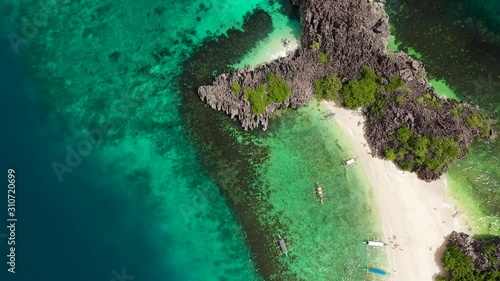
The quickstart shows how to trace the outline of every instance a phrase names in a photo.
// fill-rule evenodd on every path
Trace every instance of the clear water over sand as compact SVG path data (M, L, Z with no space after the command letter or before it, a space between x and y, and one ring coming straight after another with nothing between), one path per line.
M311 106L292 113L286 113L272 124L270 131L262 139L262 144L270 148L270 158L262 168L262 174L265 184L265 192L269 193L269 201L274 208L270 214L275 214L280 220L266 222L285 227L279 232L287 234L292 243L292 251L290 260L284 259L280 261L289 265L289 269L302 279L325 280L334 275L340 280L362 280L370 277L359 268L369 266L387 270L385 249L368 248L360 242L369 239L383 241L378 220L378 213L373 205L371 190L364 179L360 167L356 166L340 167L341 161L354 157L348 143L344 140L339 126L333 118L322 122L321 118L330 112L313 102ZM323 204L315 200L314 189L318 181L323 187L327 198Z

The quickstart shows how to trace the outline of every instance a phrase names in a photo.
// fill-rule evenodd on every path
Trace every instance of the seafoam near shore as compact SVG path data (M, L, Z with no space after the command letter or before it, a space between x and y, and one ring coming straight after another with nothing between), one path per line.
M444 237L448 235L453 231L465 231L467 227L464 218L458 210L456 203L452 201L446 189L446 182L442 179L429 183L419 180L415 174L401 171L391 162L372 157L364 135L363 126L363 118L358 112L344 109L337 106L332 102L326 102L327 106L336 113L335 119L343 129L343 135L349 140L351 148L355 151L358 165L360 165L372 188L374 197L380 216L385 243L389 244L386 248L389 259L393 280L417 281L426 280L433 280L434 276L440 272L438 262L442 253L442 246L445 241Z

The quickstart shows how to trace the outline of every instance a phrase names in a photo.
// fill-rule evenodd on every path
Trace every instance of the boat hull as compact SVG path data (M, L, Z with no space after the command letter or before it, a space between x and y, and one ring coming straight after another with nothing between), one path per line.
M384 247L385 245L386 244L382 242L372 241L364 241L366 242L362 242L369 246L376 247Z
M389 275L389 273L385 271L379 269L371 268L362 268L362 270L375 274L380 275Z

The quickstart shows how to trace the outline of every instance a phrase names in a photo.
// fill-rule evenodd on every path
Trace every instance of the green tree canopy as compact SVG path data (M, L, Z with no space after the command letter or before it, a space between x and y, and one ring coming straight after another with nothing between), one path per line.
M284 102L290 96L291 92L291 88L284 80L272 73L269 73L266 78L267 78L267 88L264 84L255 89L245 89L243 97L252 103L252 113L256 115L261 114L265 112L265 108L274 102Z
M400 127L397 131L397 139L401 141L406 143L410 138L412 136L412 132L410 130L407 126L402 126L404 127Z
M445 252L441 260L444 268L449 271L450 275L448 279L441 276L438 280L461 281L496 281L500 280L500 271L497 269L485 271L482 271L475 268L470 257L466 255L455 245L450 245Z
M324 64L324 63L328 62L328 58L327 54L323 53L320 53L319 58L319 62Z
M320 45L320 43L316 41L313 41L313 42L310 47L311 47L311 50L315 52L316 51L319 49Z
M385 151L385 156L387 160L394 161L396 158L396 154L394 150L395 149L386 148Z
M452 278L456 280L473 280L471 279L467 279L474 275L473 274L474 270L473 265L471 259L461 252L457 246L454 245L447 249L447 250L444 254L442 260L444 268L452 273Z
M291 88L284 80L272 73L267 74L268 92L269 96L273 102L284 102L290 96L291 92Z
M391 78L390 81L385 87L386 92L390 93L395 91L402 87L404 84L405 86L405 82L402 78L395 76Z
M266 94L266 87L262 85L262 86L259 87L255 89L246 89L244 92L244 98L248 100L252 103L252 113L256 115L258 115L264 113L266 107L272 103L272 101Z
M241 90L241 86L238 82L234 82L233 84L232 82L231 88L234 93L239 93Z
M375 94L377 90L380 86L379 79L374 70L370 68L365 66L360 71L362 78L358 80L351 80L344 86L343 90L344 102L345 106L349 108L354 109L372 104L375 100Z
M342 83L340 79L336 76L332 75L327 75L329 76L326 76L322 79L316 81L315 90L315 95L320 99L333 100L337 100L339 96L339 93L342 87Z

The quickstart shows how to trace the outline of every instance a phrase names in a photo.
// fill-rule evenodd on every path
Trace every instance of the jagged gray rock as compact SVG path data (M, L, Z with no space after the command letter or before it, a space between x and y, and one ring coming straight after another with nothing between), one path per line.
M385 148L390 147L396 130L403 125L408 126L414 133L424 136L435 136L450 137L459 141L460 157L466 155L468 147L476 136L484 134L479 127L467 126L467 119L479 109L462 103L464 110L459 118L454 118L450 112L459 104L454 100L439 100L440 107L427 106L417 100L427 94L437 97L426 79L426 74L423 64L403 52L389 52L387 42L389 31L388 17L384 10L383 1L369 2L365 0L315 0L307 1L293 0L293 4L300 5L302 30L301 48L288 56L254 68L249 67L216 77L212 85L203 86L198 89L199 97L213 108L224 111L233 118L238 118L244 130L253 129L262 126L263 130L267 129L269 119L277 109L289 107L296 108L307 105L313 94L315 82L327 75L335 75L341 78L342 82L358 78L360 67L367 66L372 67L381 78L381 84L386 85L391 77L398 76L402 78L410 91L401 90L390 94L391 98L384 117L376 116L367 110L362 110L366 120L365 132L374 156L383 157ZM266 75L273 73L285 80L291 87L292 93L284 103L272 103L261 115L254 115L251 110L252 104L243 97L243 90L239 93L233 93L230 86L237 81L242 89L255 88L266 83ZM440 177L441 173L424 169L417 165L415 170L420 178L426 180L434 180ZM325 53L328 57L328 62L322 64L319 60L320 53ZM402 103L394 102L397 94L405 96L406 101ZM316 41L320 44L316 51L311 47ZM494 131L490 130L488 135L495 136Z
M500 260L500 237L495 237L492 239L487 241L474 239L474 238L464 233L452 232L448 239L448 243L455 245L466 255L471 258L473 264L476 270L485 271L496 269L498 262L492 263L490 257L494 257L498 261ZM490 254L485 253L484 250L487 245L494 245L496 250Z
M310 3L306 1L300 1L302 29L302 47L294 53L288 56L260 66L256 68L248 68L237 70L231 73L218 76L212 85L200 87L198 91L200 98L213 108L224 111L233 118L239 118L243 129L254 129L261 125L264 130L268 127L268 121L276 109L288 107L296 108L307 105L313 93L314 82L328 74L334 74L346 81L356 77L360 68L365 65L370 66L387 79L400 73L406 81L420 80L417 77L426 77L422 64L402 52L388 55L387 46L387 40L389 33L388 17L383 8L383 4L378 2L370 3L363 1L352 2L344 0L328 1L317 0ZM256 116L251 112L251 104L243 98L242 93L234 94L231 90L231 83L236 82L241 84L242 88L254 88L265 83L265 77L271 71L288 82L292 89L292 94L286 102L269 106L263 114ZM319 62L318 57L321 52L327 54L329 60L325 65ZM315 41L320 44L319 50L313 51L310 47ZM422 85L426 84L426 80L420 79ZM297 5L299 1L292 1Z
M412 59L402 52L396 54L395 58L404 62L395 64L382 54L387 54L387 38L389 34L389 24L381 3L373 3L370 9L367 2L361 1L354 3L347 1L323 1L317 0L309 3L303 0L300 4L301 9L302 37L301 48L289 56L255 68L240 69L228 74L223 74L217 77L212 85L200 87L198 91L200 98L213 108L224 111L233 118L239 118L243 129L253 129L261 126L265 130L268 125L268 121L276 109L288 107L296 108L307 105L312 96L314 82L325 75L334 73L345 81L356 77L360 68L365 65L374 66L377 72L386 73L388 77L410 66L405 62ZM265 77L271 71L285 80L292 87L292 93L289 99L283 103L270 105L263 114L257 116L252 113L250 103L244 99L242 93L234 94L231 90L232 82L239 82L243 89L254 88L265 83ZM329 60L325 65L319 62L318 57L321 52L327 54ZM313 51L310 47L315 42L321 43L319 50ZM409 72L417 74L423 68L417 68ZM299 0L293 3L299 5Z

